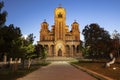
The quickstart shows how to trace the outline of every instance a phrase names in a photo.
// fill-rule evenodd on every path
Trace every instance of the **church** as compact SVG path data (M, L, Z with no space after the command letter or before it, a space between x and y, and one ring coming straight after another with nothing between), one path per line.
M65 8L64 8L60 6L56 8L55 7L54 14L54 24L51 26L51 30L48 29L49 24L45 21L41 23L40 37L40 41L39 39L38 44L46 48L47 52L47 56L52 57L71 57L78 56L80 53L79 47L80 43L80 34L79 25L75 20L71 25L72 29L70 30L69 31L69 27L70 26L66 25L66 12Z

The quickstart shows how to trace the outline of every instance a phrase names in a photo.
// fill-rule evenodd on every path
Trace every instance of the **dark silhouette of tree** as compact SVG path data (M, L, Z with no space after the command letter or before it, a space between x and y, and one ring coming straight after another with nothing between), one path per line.
M37 58L38 57L41 59L45 59L47 57L46 50L42 45L37 44L35 47L35 53L37 54Z
M2 2L0 2L0 59L2 60L3 57L1 56L6 55L9 57L7 58L15 58L13 59L18 58L22 58L22 59L24 65L24 60L27 59L28 59L28 68L30 68L31 59L36 57L35 50L35 45L34 47L33 43L35 37L32 35L34 34L29 34L26 39L22 37L21 31L19 27L16 27L12 24L8 25L10 26L5 26L5 24L7 13L6 11L1 12L3 11L1 11L4 5L4 3Z
M35 46L35 54L36 52L38 59L40 57L41 49L42 46L38 44L36 45Z
M112 46L110 47L116 51L116 57L119 57L120 53L120 33L118 33L115 29L112 35L112 41L111 39Z
M99 28L101 27L97 24L93 24L95 23L91 24L86 26L85 27L82 32L83 36L84 34L85 43L85 47L89 47L89 56L93 58L103 57L103 56L107 54L110 48L109 46L110 44L110 39L111 41L109 33L105 30L103 28Z
M0 2L0 28L4 26L6 20L7 12L5 11L2 12L2 8L4 7L4 2Z
M4 2L2 2L4 1L0 2L0 13L1 11L1 10L4 6Z
M18 50L20 46L19 47L20 43L20 42L19 38L21 37L21 31L19 27L14 27L14 25L12 24L8 25L10 26L5 26L6 19L7 13L6 11L2 11L2 9L4 6L4 2L2 2L4 1L0 2L0 59L2 59L2 56L6 54L10 57L10 56L14 57L12 56L18 56L15 54L13 55L13 53L18 53L17 51L20 51Z
M27 44L33 44L34 38L33 33L29 34L26 40L30 43Z
M20 40L19 40L21 36L21 32L20 28L16 27L15 28L13 24L9 25L8 27L6 26L1 28L0 31L0 53L2 54L6 54L10 57L11 57L15 56L15 52L16 53L20 50L18 50L21 44Z
M31 59L36 58L37 54L35 54L35 46L33 44L34 38L33 34L29 34L26 39L24 38L22 38L22 46L21 47L23 55L22 59L23 61L23 67L24 65L24 60L27 59L28 61L28 70L30 67L31 63Z

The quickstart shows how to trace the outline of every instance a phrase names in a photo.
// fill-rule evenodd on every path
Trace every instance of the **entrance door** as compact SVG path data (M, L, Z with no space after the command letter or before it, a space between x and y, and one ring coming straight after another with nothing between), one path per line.
M58 56L62 56L62 50L60 48L58 51Z

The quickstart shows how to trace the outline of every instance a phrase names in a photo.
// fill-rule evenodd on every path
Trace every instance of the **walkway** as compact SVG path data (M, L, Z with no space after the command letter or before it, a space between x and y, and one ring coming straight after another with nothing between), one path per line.
M68 63L66 62L53 62L53 63L45 67L43 67L33 72L22 78L18 79L19 80L98 80L96 79L84 72L74 67Z

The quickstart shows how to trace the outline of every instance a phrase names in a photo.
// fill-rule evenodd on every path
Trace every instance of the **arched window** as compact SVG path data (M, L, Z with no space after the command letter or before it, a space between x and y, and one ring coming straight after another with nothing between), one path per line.
M62 14L60 12L58 15L58 18L62 18Z

